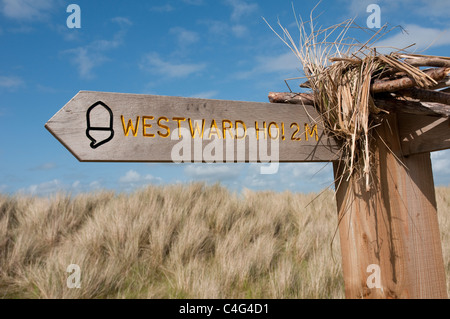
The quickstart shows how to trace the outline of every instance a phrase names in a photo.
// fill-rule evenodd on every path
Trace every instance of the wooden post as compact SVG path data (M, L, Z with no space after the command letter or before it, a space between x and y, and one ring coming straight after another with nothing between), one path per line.
M368 193L365 189L365 180L356 176L347 182L343 180L336 194L339 218L339 228L345 286L346 298L447 298L446 281L438 221L434 185L431 166L430 153L417 154L406 157L402 157L396 114L390 114L382 125L377 128L373 145L374 158L373 177L373 187ZM336 178L340 176L342 167L335 161L334 168ZM380 288L373 287L379 269Z
M447 298L446 283L430 155L430 151L450 148L448 117L450 110L447 106L426 106L394 101L393 110L403 109L425 117L390 114L382 124L376 128L371 149L374 158L372 170L372 188L367 192L364 178L354 176L348 181L339 179L342 169L338 162L334 162L335 177L337 181L337 202L346 296L350 298ZM259 132L270 132L270 126L280 129L275 140L279 139L278 162L338 161L341 147L317 120L320 116L312 105L297 106L285 103L309 103L315 100L301 94L283 93L272 93L268 96L272 102L284 102L275 108L266 103L228 101L99 92L80 92L46 123L46 128L81 161L106 162L174 162L173 153L179 158L179 143L186 138L190 147L183 148L183 162L206 161L203 155L203 141L209 146L212 130L218 141L225 141L229 129L233 146L228 154L228 143L221 143L227 162L261 162L261 156L246 156L257 150L256 144L245 143L243 156L235 156L234 144L239 138L231 132L240 124L244 130L243 140L252 136L257 142ZM197 120L211 130L208 138L203 138L203 128L196 127ZM194 140L197 133L201 148L198 160ZM188 133L182 138L180 133L181 129Z

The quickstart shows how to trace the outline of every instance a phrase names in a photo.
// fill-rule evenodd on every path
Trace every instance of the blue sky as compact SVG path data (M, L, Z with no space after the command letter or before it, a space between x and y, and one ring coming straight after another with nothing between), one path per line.
M218 181L237 191L247 188L258 190L318 191L330 185L332 178L332 166L320 163L280 164L279 173L272 175L261 175L258 164L180 164L80 163L44 128L44 124L80 90L151 94L265 102L269 91L287 91L284 79L301 76L300 65L296 58L270 30L261 17L275 26L278 20L295 35L293 4L298 15L307 18L317 1L187 0L162 1L62 0L0 0L0 123L3 133L0 139L0 192L45 195L61 190L75 193L106 188L121 191L129 191L147 184L164 184L204 180L211 183ZM323 0L316 11L322 14L317 21L324 27L355 17L358 24L364 26L369 15L365 10L372 2L381 6L381 24L400 25L409 32L403 34L398 28L386 35L380 44L401 47L417 43L411 50L421 50L428 48L424 53L449 56L450 52L450 0L393 0L389 1ZM450 185L449 151L432 153L435 184ZM81 29L68 29L66 7L73 2L81 7ZM299 82L293 81L289 83L294 90Z

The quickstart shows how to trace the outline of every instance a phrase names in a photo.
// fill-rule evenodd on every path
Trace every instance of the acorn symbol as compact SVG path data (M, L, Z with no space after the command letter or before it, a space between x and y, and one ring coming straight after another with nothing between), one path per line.
M99 101L94 104L88 109L86 114L87 126L86 135L91 142L90 146L93 150L104 144L110 141L114 137L113 122L113 114L111 110L107 105L100 101Z

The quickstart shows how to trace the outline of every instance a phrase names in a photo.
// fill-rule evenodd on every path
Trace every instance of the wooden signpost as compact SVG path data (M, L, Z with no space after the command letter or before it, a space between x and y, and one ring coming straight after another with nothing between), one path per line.
M275 106L268 103L245 102L145 95L93 92L80 92L44 125L77 159L84 162L173 162L177 160L188 162L198 161L203 162L266 162L269 157L279 162L329 161L338 160L339 146L335 141L326 136L317 112L311 105L304 108L288 104ZM275 158L271 152L273 145L277 144L279 157ZM184 138L189 140L183 150L179 150ZM214 157L214 150L223 155ZM212 156L202 156L206 153L213 153ZM190 154L180 154L184 151L190 151Z
M266 162L268 153L276 153L278 158L271 157L271 161L287 162L334 161L335 178L340 179L342 168L339 161L339 143L326 134L317 112L313 106L305 105L259 103L95 92L80 92L46 124L46 128L80 161L110 162L195 162ZM375 157L373 170L376 175L374 188L367 192L363 179L343 180L336 193L346 296L350 298L447 298L446 280L438 222L430 155L431 151L450 148L450 123L448 117L428 116L392 112L376 130L372 151Z

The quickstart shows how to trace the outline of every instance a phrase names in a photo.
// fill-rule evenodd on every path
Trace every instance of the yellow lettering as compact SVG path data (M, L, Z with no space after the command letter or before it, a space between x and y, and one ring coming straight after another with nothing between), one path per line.
M259 140L259 131L263 131L264 133L264 139L267 139L267 126L265 120L263 123L263 129L259 129L258 127L258 123L256 120L255 125L255 127L257 140Z
M146 137L155 137L155 135L153 134L148 133L145 131L153 126L151 125L146 123L146 120L154 120L154 117L152 116L144 116L142 117L143 127L143 136Z
M216 134L219 139L221 138L221 137L218 131L219 131L215 120L214 118L211 123L209 137L207 138L211 139L211 135L214 134ZM213 127L215 132L213 133Z
M174 116L173 121L177 121L178 123L178 133L180 140L182 136L181 135L181 123L182 121L186 121L186 118L175 117Z
M136 127L134 127L131 119L129 119L127 125L125 125L125 120L123 115L121 115L122 124L123 124L124 135L127 137L128 137L130 130L130 128L132 132L134 137L136 137L137 136L139 124L140 118L141 117L137 116L136 123Z
M245 138L247 134L247 129L246 124L242 121L238 120L235 122L236 138L237 139L241 140ZM244 135L240 137L241 136L237 136L239 135L238 129L240 123L241 124L244 130Z
M163 134L159 131L157 132L159 136L164 137L162 138L167 138L170 134L170 128L168 126L161 124L161 121L165 121L168 122L169 120L168 118L164 117L160 117L157 122L158 126L161 128L166 130L166 133Z
M223 120L222 122L223 134L223 138L226 139L226 132L229 131L229 133L232 139L234 139L233 132L231 130L233 127L233 125L231 121L229 120ZM225 125L228 124L228 126Z
M197 121L195 121L195 128L193 127L191 119L189 118L188 120L191 133L192 138L195 138L198 132L199 137L202 139L203 139L204 130L205 126L205 119L202 119L202 127L201 131L199 125Z
M275 122L271 122L268 127L268 133L270 138L273 139L278 139L280 134L279 127ZM276 137L273 137L271 131L271 127L274 126L275 126L277 130L277 134Z
M317 124L314 125L312 129L310 129L308 124L306 122L305 124L305 138L307 142L309 138L309 137L313 137L313 133L315 136L315 140L317 141L319 140L318 133Z
M300 126L296 123L292 123L290 127L292 129L294 127L296 127L296 129L294 133L292 135L291 140L297 141L301 141L301 138L300 137L296 137L296 135L300 130Z

